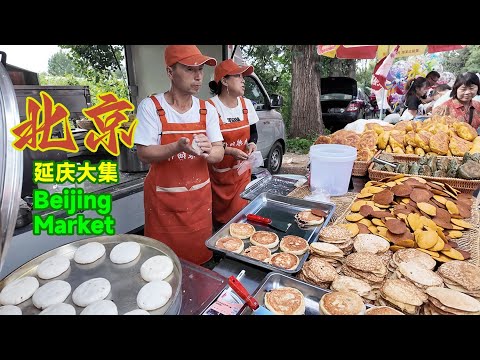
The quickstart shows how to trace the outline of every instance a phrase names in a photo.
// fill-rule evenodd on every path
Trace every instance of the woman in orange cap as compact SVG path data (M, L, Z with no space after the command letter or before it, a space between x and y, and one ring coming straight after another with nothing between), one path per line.
M135 134L135 142L140 160L151 165L144 183L145 235L161 241L168 245L179 257L201 265L211 259L212 253L205 245L205 241L212 236L212 195L208 168L207 164L219 162L223 157L222 137L219 126L218 114L212 105L195 97L202 85L204 65L215 66L216 59L203 55L195 45L170 45L165 48L166 71L171 83L170 89L163 93L153 95L142 100L137 109L138 124Z
M253 105L251 101L243 97L245 89L245 82L244 77L252 74L254 70L253 66L240 66L230 59L222 62L216 66L214 73L214 80L209 83L210 88L215 96L208 100L217 109L220 119L220 127L224 140L225 156L220 163L209 165L210 176L212 185L212 205L214 225L218 226L226 223L249 202L239 196L251 179L251 169L242 173L239 169L243 161L247 160L250 154L256 150L257 135L256 124L259 120Z

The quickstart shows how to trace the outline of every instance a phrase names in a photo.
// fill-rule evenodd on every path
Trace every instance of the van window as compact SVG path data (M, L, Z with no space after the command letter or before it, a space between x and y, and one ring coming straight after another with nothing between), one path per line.
M266 109L266 101L265 97L260 88L253 78L249 77L245 77L245 90L244 97L252 101L254 106L257 111Z

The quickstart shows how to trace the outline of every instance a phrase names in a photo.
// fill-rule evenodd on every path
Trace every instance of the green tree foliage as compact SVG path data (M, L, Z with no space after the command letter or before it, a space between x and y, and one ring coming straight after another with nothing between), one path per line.
M442 65L444 70L451 72L456 75L460 74L466 71L476 72L480 72L480 45L469 45L462 49L457 51L453 51L443 54L443 61Z
M123 46L119 45L60 45L60 48L70 50L67 55L72 61L78 71L88 79L96 82L122 77L121 66L120 64L124 57L123 54Z
M67 74L71 74L77 77L81 75L76 70L73 63L69 58L65 52L59 51L53 55L48 61L48 74L54 76L66 76Z
M246 45L241 47L246 62L254 66L255 72L261 79L264 86L269 94L279 94L283 96L284 100L284 104L280 110L288 130L291 116L291 50L289 45Z

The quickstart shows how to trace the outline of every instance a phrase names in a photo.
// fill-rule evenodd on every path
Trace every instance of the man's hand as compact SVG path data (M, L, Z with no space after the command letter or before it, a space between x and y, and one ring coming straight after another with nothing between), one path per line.
M189 139L185 137L181 137L177 142L178 151L177 153L185 152L185 153L196 156L199 156L200 154L192 148L191 143Z

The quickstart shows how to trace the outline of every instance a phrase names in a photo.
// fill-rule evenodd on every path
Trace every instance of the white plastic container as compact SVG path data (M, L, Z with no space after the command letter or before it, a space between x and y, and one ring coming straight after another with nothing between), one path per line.
M334 144L320 144L311 146L310 151L310 187L313 194L317 190L322 189L332 196L338 196L343 195L348 192L348 187L354 162L357 156L357 152L356 148L350 146Z

